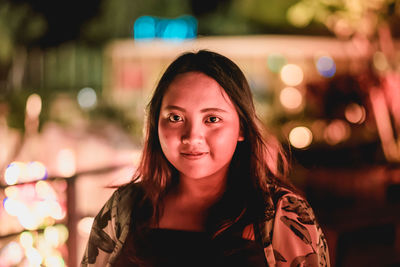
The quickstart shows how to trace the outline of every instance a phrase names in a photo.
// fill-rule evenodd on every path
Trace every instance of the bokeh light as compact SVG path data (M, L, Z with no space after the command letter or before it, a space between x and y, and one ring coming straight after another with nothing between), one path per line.
M359 105L355 103L350 103L352 104L347 105L345 109L345 117L350 123L357 124L361 124L365 121L366 117L366 112L364 107Z
M318 142L325 142L323 134L326 127L327 123L325 120L321 119L317 119L311 124L310 128L313 134L313 141Z
M61 220L66 217L66 212L62 209L61 205L56 201L47 201L47 202L49 205L49 215L53 218L57 220Z
M51 226L47 226L44 231L44 235L46 243L54 247L58 247L60 245L60 241L59 232L56 227Z
M134 24L134 38L137 39L141 39L145 40L148 39L152 39L156 37L156 19L150 16L142 16L137 19L136 20Z
M10 215L14 216L18 216L19 213L24 213L28 211L26 205L20 201L19 200L7 197L3 200L3 206L6 212Z
M32 94L28 97L26 105L26 112L27 116L31 118L35 118L39 117L42 107L42 102L41 97L37 94Z
M28 182L47 178L47 170L44 164L40 162L36 161L31 162L27 164L23 162L17 162L17 161L9 164L5 172L4 176L5 182L9 185L13 185L17 183Z
M19 197L18 196L20 192L19 188L17 187L19 186L9 186L4 189L4 194L5 192L6 197L15 199Z
M18 220L21 225L22 226L26 229L30 230L34 230L38 228L41 223L43 218L37 213L32 210L30 210L25 204L23 207L23 210L18 210L17 215Z
M38 250L32 247L27 249L25 253L31 266L40 266L41 262L42 264L43 259L41 255Z
M299 89L292 87L287 87L283 89L282 89L279 96L280 100L281 103L283 107L290 111L299 111L302 105L303 101L303 96Z
M189 15L185 15L174 19L167 19L159 18L148 16L142 16L137 19L134 24L134 36L135 40L140 41L147 41L152 40L155 38L160 38L165 40L180 41L186 39L191 39L196 37L197 33L197 19Z
M18 242L12 241L0 250L0 266L15 266L19 263L20 263L24 256L23 248L17 243Z
M289 134L289 140L292 146L296 148L302 149L306 148L312 143L313 137L311 130L306 127L302 126L300 126L292 129Z
M91 233L90 232L94 219L93 217L84 217L86 218L82 218L78 223L78 232L83 236L87 236Z
M187 34L188 28L187 24L184 21L180 20L175 20L177 21L172 21L167 24L163 33L162 37L165 39L176 39L180 40L185 38Z
M336 65L333 59L329 56L322 56L318 58L316 62L316 67L321 76L328 78L332 77L335 75L336 71Z
M64 177L70 177L74 175L76 171L76 165L75 152L70 149L63 149L58 152L57 159L57 168L60 175Z
M46 200L53 200L57 199L57 195L56 193L49 183L45 181L38 181L35 185L36 195L37 193L38 198Z
M23 175L24 172L26 172L26 167L24 163L20 162L13 162L9 164L5 171L4 177L5 181L8 185L13 185L17 183L19 178Z
M267 58L267 65L270 71L274 73L279 73L284 65L288 63L287 62L286 58L282 55L278 53L271 53L273 54L269 54Z
M32 233L28 231L25 231L20 234L20 238L19 239L20 243L24 249L27 249L33 246L34 241Z
M85 87L79 91L77 97L78 103L82 109L90 109L95 107L97 103L97 95L94 89L93 88Z
M389 67L389 65L386 57L384 53L380 51L378 51L374 53L373 58L373 64L376 69L380 71L384 71L388 69Z
M329 123L325 129L324 133L324 137L327 143L331 145L335 145L339 143L344 141L350 137L351 131L349 126L345 121L341 120L334 120L330 123Z
M304 76L302 69L297 65L293 64L286 64L281 70L280 77L281 75L281 79L286 85L291 86L296 86L300 84L303 80L303 76Z
M27 171L28 177L26 181L33 181L37 180L46 179L47 177L47 170L44 164L40 162L36 161L34 161L29 163L28 163L26 167L27 167Z
M68 228L63 224L58 224L54 226L57 229L59 237L59 242L60 244L64 244L68 239L69 235Z
M305 27L310 24L311 20L313 19L314 13L313 8L306 4L302 2L300 2L296 4L291 6L287 11L286 16L288 21L293 25L300 28Z
M53 256L50 256L45 258L45 266L52 267L64 267L65 265L65 263L62 257L57 255Z
M338 36L346 38L350 37L354 32L354 28L350 25L348 20L343 18L338 18L332 17L332 19L331 21L333 30Z

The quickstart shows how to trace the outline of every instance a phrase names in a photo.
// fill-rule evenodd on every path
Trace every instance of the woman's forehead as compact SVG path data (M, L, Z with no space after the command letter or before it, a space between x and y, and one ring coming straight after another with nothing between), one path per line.
M230 98L225 91L219 84L219 83L212 78L200 72L188 72L183 74L178 75L169 86L165 92L162 102L162 108L169 106L178 106L186 109L199 108L223 108L231 110L235 108Z

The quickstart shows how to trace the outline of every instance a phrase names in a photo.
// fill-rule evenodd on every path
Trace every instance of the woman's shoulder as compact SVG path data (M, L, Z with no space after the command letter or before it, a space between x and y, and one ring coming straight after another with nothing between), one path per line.
M316 221L313 209L307 200L305 196L297 192L293 192L292 190L286 188L282 188L276 193L275 198L275 208L277 212L281 212L282 215L294 215L289 217L295 217L297 221L303 224L314 224Z
M132 180L132 182L119 186L115 192L114 193L114 197L118 197L120 202L128 199L134 200L132 199L142 196L144 191L143 188L143 186L141 182L133 182Z
M302 225L313 225L319 227L312 208L304 196L296 190L291 189L290 187L273 184L271 183L266 201L264 220L261 225L263 242L267 245L271 243L275 232L277 231L277 226L282 224L288 227L287 229L293 229L293 226L299 226L296 228L302 228ZM286 227L282 228L286 229Z
M274 204L273 216L265 222L264 229L264 240L271 251L268 256L279 265L286 266L285 264L299 262L317 262L322 266L329 266L329 256L327 246L327 242L313 210L311 206L304 195L289 188L277 186L272 192L271 196L271 200Z
M116 189L108 200L103 206L95 218L93 223L86 250L82 262L82 266L105 266L107 262L111 263L121 249L129 231L130 220L130 216L132 209L132 201L141 193L141 187L139 183L132 183L134 182L121 186Z
M125 217L130 217L133 207L138 206L134 203L139 203L143 199L144 195L144 190L142 184L139 182L132 182L121 186L114 192L109 201L112 206L112 208L115 212L118 217L125 213Z
M112 194L104 205L103 210L102 208L101 212L105 212L111 210L116 210L114 209L122 210L127 209L125 208L130 207L135 198L139 197L139 195L141 195L143 191L141 186L140 183L130 182L132 183L125 184L118 187L116 189Z
M317 223L316 220L313 209L303 194L297 190L284 186L274 186L270 193L270 202L272 202L273 212L274 219L286 220L286 218L295 218L299 223L308 225ZM277 214L281 216L280 218L277 218Z
M275 182L277 183L272 183L268 185L268 193L275 206L276 206L278 202L284 200L288 198L295 198L305 200L305 197L303 193L299 190L293 186L288 184L288 185L282 182Z

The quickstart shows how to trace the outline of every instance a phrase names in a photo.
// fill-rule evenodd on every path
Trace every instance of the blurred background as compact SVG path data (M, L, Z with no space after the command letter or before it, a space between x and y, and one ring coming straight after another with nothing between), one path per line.
M333 266L400 266L400 48L397 39L400 35L400 1L396 0L269 0L168 0L104 0L68 1L2 0L0 4L0 174L0 266L78 266L88 237L93 218L114 190L110 187L129 181L137 164L142 144L145 108L155 84L168 64L183 51L205 48L224 54L236 62L243 70L251 85L259 115L266 127L279 138L287 151L293 166L290 179L306 194L327 236Z

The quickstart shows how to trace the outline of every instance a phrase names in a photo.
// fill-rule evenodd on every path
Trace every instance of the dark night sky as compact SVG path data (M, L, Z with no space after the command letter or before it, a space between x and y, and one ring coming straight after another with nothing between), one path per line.
M47 31L38 41L39 45L44 47L51 46L55 46L70 40L78 39L80 34L80 30L83 24L93 18L99 13L102 0L85 0L81 1L77 0L60 1L48 0L16 0L11 2L15 4L21 3L20 4L26 3L30 5L33 11L43 16L47 22ZM200 16L211 12L221 6L226 4L231 0L190 0L190 6L194 16Z
M99 13L102 0L85 0L81 1L77 0L61 0L57 1L51 0L7 0L14 4L22 3L28 3L34 11L42 15L47 22L47 31L36 43L43 47L55 46L67 41L72 40L79 39L81 28L84 23L89 21ZM232 0L190 0L190 7L194 16L198 17L214 11L228 4ZM274 33L285 33L294 34L290 29L277 28L277 29L269 28L268 25L263 25L265 32ZM296 29L298 34L313 34L312 28L302 29ZM391 31L395 37L400 36L400 27L394 26ZM398 25L397 21L399 18L395 16L388 21L393 25ZM316 32L318 34L328 34L326 30L321 30L319 27ZM393 9L390 13L394 12Z
M13 3L28 3L34 11L44 16L47 22L47 30L44 36L39 41L40 44L44 46L49 46L56 45L69 40L75 39L79 37L80 29L81 25L96 15L99 10L101 0L86 0L82 1L74 0L65 1L43 0L18 0Z

